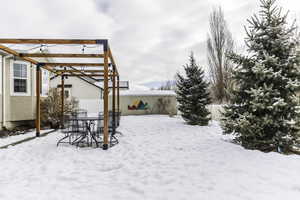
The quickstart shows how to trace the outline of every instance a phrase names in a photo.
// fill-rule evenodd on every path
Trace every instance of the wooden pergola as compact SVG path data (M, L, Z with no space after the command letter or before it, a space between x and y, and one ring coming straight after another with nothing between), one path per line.
M115 114L117 110L119 114L119 73L107 39L0 39L0 50L1 50L32 64L36 66L36 136L40 137L40 102L41 80L41 68L45 69L57 75L61 76L62 93L61 97L62 105L62 116L64 112L64 79L69 76L88 77L96 78L99 77L103 78L103 90L104 106L103 110L104 118L104 128L103 149L107 151L109 144L109 109L108 100L109 88L108 83L110 79L112 82L112 101L113 125L115 128L116 118ZM8 47L7 44L24 45L79 45L87 46L88 45L95 45L100 47L103 51L96 53L89 54L85 53L57 53L53 52L49 53L25 53L19 52ZM40 62L35 58L75 58L80 60L80 58L91 59L102 59L102 62Z

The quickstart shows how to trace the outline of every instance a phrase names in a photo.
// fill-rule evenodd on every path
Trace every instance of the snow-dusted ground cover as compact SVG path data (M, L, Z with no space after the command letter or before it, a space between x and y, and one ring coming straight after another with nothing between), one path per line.
M120 130L124 134L120 139L120 144L106 151L90 148L78 148L67 145L56 147L57 140L61 137L61 133L53 133L45 137L36 139L10 148L0 150L0 199L12 200L53 199L81 199L85 200L100 199L132 200L156 199L163 200L170 199L175 200L179 199L196 200L234 200L253 199L257 200L300 199L300 181L299 177L300 157L295 155L286 156L275 153L268 153L246 150L239 146L229 142L229 138L222 135L220 127L215 121L207 127L187 126L179 117L171 118L164 116L128 116L122 118Z

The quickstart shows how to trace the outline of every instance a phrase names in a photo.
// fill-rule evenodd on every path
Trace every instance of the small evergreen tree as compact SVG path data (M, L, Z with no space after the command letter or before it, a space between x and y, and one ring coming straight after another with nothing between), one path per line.
M254 15L249 21L250 25L246 31L247 35L246 44L248 48L249 55L245 56L234 54L228 56L239 66L234 69L235 89L232 95L231 105L226 106L223 115L222 125L225 134L232 133L236 135L235 140L246 148L253 149L258 149L264 151L272 151L287 152L298 143L299 135L299 97L295 96L300 84L299 79L299 60L297 57L296 49L297 43L295 39L295 25L287 26L287 15L281 15L281 9L275 6L275 0L261 0L261 10L259 16Z
M207 125L210 119L209 115L209 111L204 107L211 102L207 88L208 84L204 79L204 71L196 63L196 62L192 52L189 58L189 64L186 64L184 67L186 75L186 78L178 73L176 75L176 85L177 87L176 91L177 95L177 99L179 103L179 111L181 111L183 119L190 125Z

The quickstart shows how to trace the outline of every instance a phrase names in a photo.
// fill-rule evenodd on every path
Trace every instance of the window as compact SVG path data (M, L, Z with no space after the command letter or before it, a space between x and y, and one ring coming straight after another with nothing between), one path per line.
M65 93L65 97L67 100L70 96L69 90L65 90L64 93Z
M27 84L28 86L28 79L27 64L23 63L15 62L13 65L13 92L16 93L27 93L28 91Z

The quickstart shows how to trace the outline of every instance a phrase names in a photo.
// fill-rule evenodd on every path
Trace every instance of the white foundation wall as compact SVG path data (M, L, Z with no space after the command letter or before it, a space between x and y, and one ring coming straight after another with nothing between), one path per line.
M176 115L177 113L177 105L176 96L164 96L160 95L160 96L156 95L150 96L151 95L144 96L146 95L141 95L139 96L136 95L132 96L120 96L120 110L123 116L124 115L142 115L155 114L159 114ZM165 101L169 101L169 103L167 107L164 111L161 111L158 107L158 101L159 99L163 99ZM133 107L135 102L139 102L141 101L146 104L147 104L147 109L131 109L128 107ZM109 110L113 109L112 108L112 96L109 96Z

